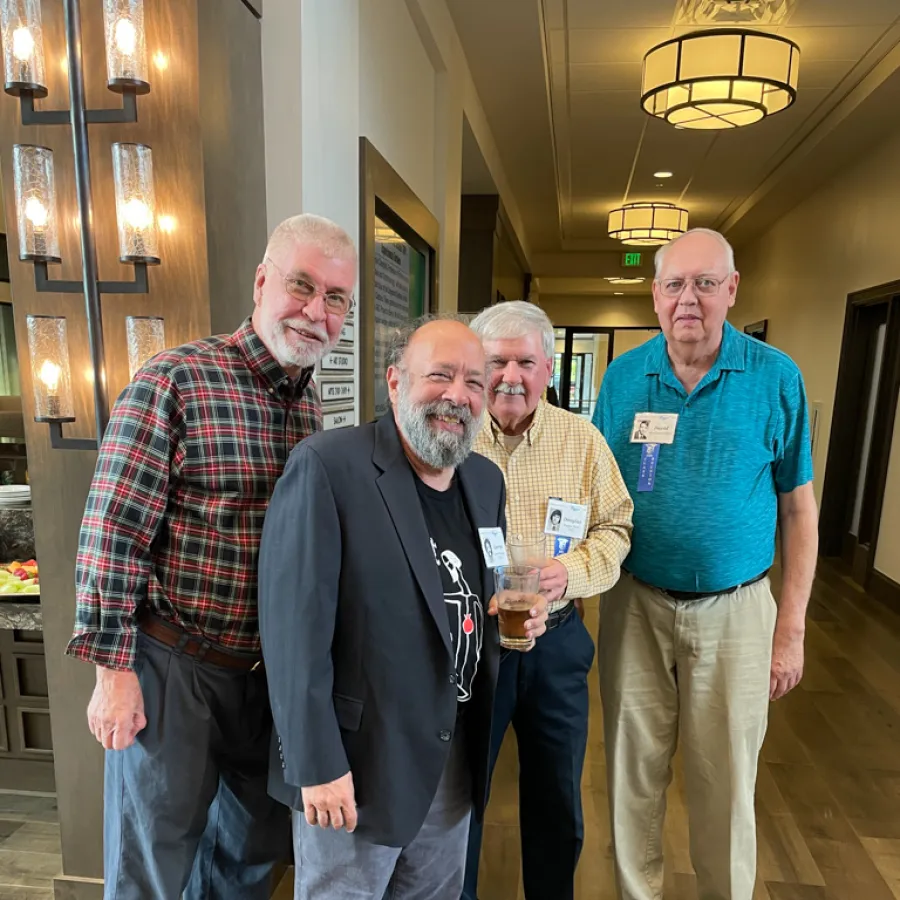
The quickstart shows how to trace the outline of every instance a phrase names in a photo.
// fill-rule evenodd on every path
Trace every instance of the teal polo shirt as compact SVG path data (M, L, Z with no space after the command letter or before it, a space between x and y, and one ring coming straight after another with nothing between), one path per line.
M807 402L801 373L789 356L726 325L717 362L689 396L673 373L664 334L614 360L604 376L593 420L612 450L634 503L632 548L624 567L640 580L667 590L713 593L747 581L767 570L774 561L778 493L788 493L813 479ZM640 459L644 445L631 442L635 415L646 412L679 414L673 443L660 445L653 491L638 492Z

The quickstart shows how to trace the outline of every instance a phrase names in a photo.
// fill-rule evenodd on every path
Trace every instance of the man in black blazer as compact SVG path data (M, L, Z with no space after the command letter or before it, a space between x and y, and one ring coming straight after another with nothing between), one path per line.
M470 453L484 410L485 359L479 339L461 321L437 320L406 331L393 346L387 376L392 411L375 424L315 435L293 450L266 515L260 559L259 602L260 629L278 745L269 791L294 809L295 900L383 897L446 900L461 895L470 811L481 816L486 799L491 717L500 653L492 575L483 542L505 528L505 491L502 473L492 462ZM545 632L546 601L536 595L528 630L534 638Z

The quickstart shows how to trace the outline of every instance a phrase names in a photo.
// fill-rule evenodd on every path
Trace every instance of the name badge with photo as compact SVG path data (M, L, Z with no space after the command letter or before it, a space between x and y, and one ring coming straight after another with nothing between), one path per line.
M653 444L673 444L678 420L678 414L647 413L636 413L631 438L632 443Z
M564 537L581 539L585 536L587 527L587 514L588 510L586 505L565 502L556 498L549 498L545 523L545 533L552 535L559 535Z
M494 528L478 528L479 540L485 565L489 568L494 568L500 566L508 566L509 562L503 532L498 526Z

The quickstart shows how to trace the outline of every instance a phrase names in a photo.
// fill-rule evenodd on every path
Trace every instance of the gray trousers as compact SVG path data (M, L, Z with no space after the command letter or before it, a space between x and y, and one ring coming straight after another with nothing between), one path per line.
M267 795L267 776L272 725L265 674L261 671L244 671L202 663L140 633L136 669L143 694L147 724L128 750L106 752L104 815L105 900L176 900L184 894L185 900L266 900L270 897L273 866L289 853L289 810Z
M293 811L296 885L293 900L457 900L462 892L472 798L472 788L463 728L458 727L443 775L424 823L413 842L401 848L372 844L355 834L308 825L303 812Z

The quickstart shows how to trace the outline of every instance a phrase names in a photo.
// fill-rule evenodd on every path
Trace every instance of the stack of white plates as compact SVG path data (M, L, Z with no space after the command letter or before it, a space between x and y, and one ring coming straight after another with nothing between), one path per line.
M31 489L29 485L0 485L0 509L17 508L21 508L30 506L31 500Z

